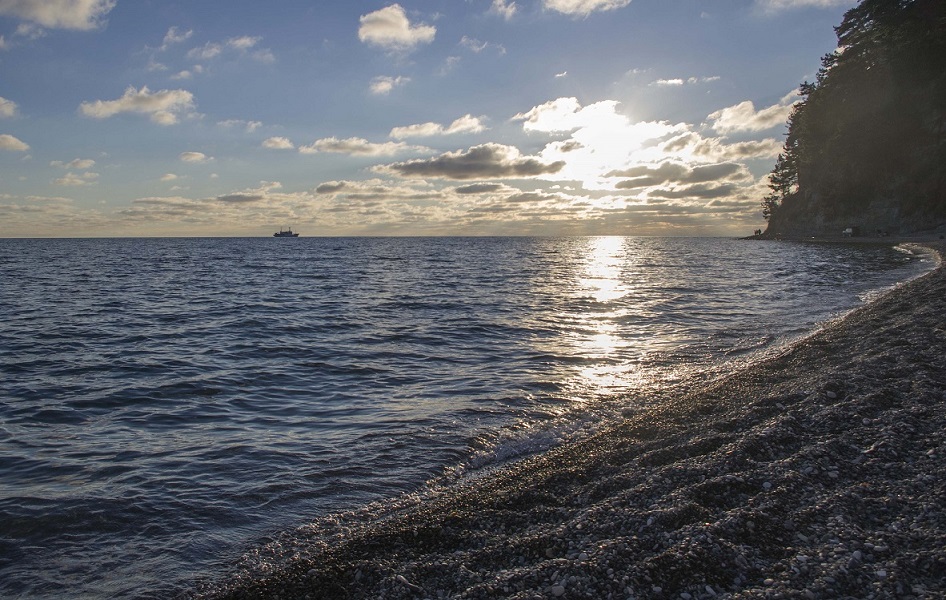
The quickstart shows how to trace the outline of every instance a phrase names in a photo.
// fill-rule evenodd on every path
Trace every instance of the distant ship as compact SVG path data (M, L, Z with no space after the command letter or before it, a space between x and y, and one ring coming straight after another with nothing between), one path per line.
M288 230L284 230L280 229L280 231L273 234L274 237L298 237L300 233L293 233L290 227Z

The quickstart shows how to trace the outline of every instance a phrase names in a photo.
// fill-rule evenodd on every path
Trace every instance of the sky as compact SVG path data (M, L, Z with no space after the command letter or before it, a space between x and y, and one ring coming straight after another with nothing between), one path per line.
M403 0L399 2L299 0L0 0L0 237L259 236L290 226L304 236L391 235L747 235L764 226L760 206L800 82L813 79L823 55L836 49L834 30L853 0Z

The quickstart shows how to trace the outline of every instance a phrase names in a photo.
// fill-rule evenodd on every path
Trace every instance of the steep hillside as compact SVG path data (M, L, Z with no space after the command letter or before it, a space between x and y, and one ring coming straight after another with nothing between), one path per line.
M847 12L837 31L839 50L825 56L815 82L801 84L802 99L789 118L787 139L771 176L771 194L763 200L763 213L770 222L764 236L837 235L850 226L865 234L884 232L893 234L932 230L946 226L946 0L865 0Z

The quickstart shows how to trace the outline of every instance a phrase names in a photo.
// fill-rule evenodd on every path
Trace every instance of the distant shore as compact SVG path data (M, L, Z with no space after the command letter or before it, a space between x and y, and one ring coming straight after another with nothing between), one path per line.
M945 235L938 232L932 233L894 234L888 235L842 235L792 236L785 235L773 237L763 235L753 235L741 238L747 240L780 241L823 243L850 243L883 244L916 243L934 245L943 243Z
M631 412L623 422L578 442L556 448L371 519L344 518L328 527L297 532L258 557L255 571L242 571L193 595L208 598L718 598L933 598L946 591L946 340L946 270L942 267L894 290L772 357L685 392L654 408ZM900 238L877 238L882 243L929 241ZM942 256L943 243L930 245Z

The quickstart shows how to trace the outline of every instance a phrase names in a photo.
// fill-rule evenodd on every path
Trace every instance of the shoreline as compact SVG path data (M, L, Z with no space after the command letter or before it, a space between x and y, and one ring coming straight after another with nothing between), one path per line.
M946 587L946 506L946 271L941 264L931 272L894 289L771 357L700 385L658 407L646 408L587 438L500 468L472 480L433 491L426 497L375 519L341 519L333 528L295 531L292 542L259 553L257 571L246 570L190 596L202 598L728 598L937 597ZM890 244L916 241L897 237L877 239ZM942 256L942 243L931 245Z

